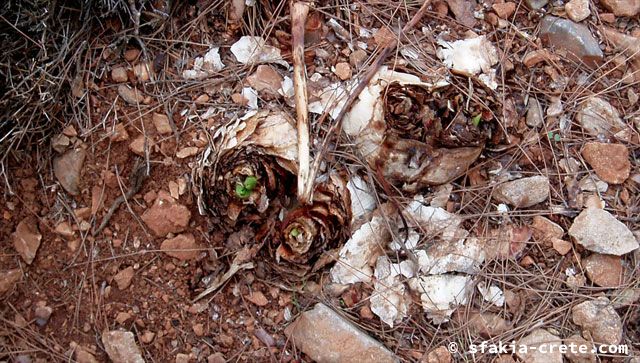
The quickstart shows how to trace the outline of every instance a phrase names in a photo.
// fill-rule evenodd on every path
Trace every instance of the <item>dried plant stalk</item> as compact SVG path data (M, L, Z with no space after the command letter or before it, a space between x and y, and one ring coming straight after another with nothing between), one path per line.
M308 103L306 77L306 70L304 60L304 42L305 22L309 9L309 5L304 2L291 2L292 42L292 52L294 69L293 74L297 122L298 152L298 167L297 196L299 201L304 204L310 204L312 199L313 183L310 173L310 144L308 113Z

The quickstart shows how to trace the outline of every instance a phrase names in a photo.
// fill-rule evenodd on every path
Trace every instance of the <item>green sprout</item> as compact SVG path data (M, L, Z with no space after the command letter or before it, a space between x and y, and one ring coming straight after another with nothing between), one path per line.
M472 118L472 124L476 127L478 127L481 121L481 119L482 115L480 113Z
M257 185L257 178L254 176L248 176L245 180L243 184L246 189L250 191L252 191Z
M298 228L294 228L290 231L290 235L295 238L299 236L301 233L301 232Z
M235 192L236 196L242 199L248 198L257 185L257 178L254 176L247 176L243 183L237 183L235 188Z
M237 183L235 189L236 196L242 199L248 198L250 196L250 192L249 190L245 188L243 184Z
M554 133L551 131L549 131L547 135L549 139L554 141L556 142L560 142L561 140L561 135L556 133Z

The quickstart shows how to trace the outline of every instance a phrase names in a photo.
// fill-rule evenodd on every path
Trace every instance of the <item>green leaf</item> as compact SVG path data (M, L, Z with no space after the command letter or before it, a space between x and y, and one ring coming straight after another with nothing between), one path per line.
M551 131L549 131L547 135L550 140L552 140L554 136L554 133Z
M243 184L244 186L248 191L252 191L257 185L257 178L254 176L247 176Z
M561 141L561 136L559 134L555 134L554 137L554 141L559 142Z
M237 183L235 189L236 196L242 199L248 198L249 197L251 193L250 190L246 189L244 185Z
M480 113L472 118L472 124L477 127L478 127L481 121L481 119L482 115Z
M293 228L290 232L290 235L295 238L299 236L301 233L297 228Z

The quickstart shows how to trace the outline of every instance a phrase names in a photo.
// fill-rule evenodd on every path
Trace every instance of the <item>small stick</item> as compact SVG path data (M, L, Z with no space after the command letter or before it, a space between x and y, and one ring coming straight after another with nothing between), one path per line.
M398 45L398 39L394 38L385 44L373 63L369 66L363 77L358 83L356 87L347 98L344 105L335 119L333 124L329 130L321 149L325 151L327 147L328 137L336 128L340 126L342 119L349 110L360 94L368 85L386 59ZM423 4L413 17L402 29L400 36L406 33L416 26L419 21L423 18L432 0L424 0ZM309 179L313 180L319 169L323 152L320 152L314 161L313 169L311 169ZM319 126L325 121L329 114L328 107L318 120Z
M298 158L297 197L300 203L307 204L311 203L313 187L313 182L310 171L310 142L308 112L308 100L306 78L306 70L304 60L304 43L305 23L309 9L309 5L305 2L292 2L290 10L292 27L291 31L292 37L293 76L296 108L297 124Z
M144 181L149 175L145 172L145 166L140 159L137 159L133 167L130 178L130 188L126 193L122 190L123 194L115 200L103 218L101 223L97 228L93 230L92 235L95 236L105 228L113 215L122 203L127 202L127 207L128 205L127 199L132 198L140 189ZM129 206L130 212L134 215Z

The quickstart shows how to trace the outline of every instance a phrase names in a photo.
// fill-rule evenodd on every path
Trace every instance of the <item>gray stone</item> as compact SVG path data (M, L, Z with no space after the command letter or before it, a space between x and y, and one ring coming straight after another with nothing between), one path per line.
M109 357L113 362L124 363L144 363L140 350L135 341L134 334L128 331L105 331L102 335L102 340L105 350Z
M537 128L542 126L544 121L544 116L542 108L538 100L534 98L529 98L528 104L528 108L526 116L526 123L528 126Z
M548 2L548 0L525 0L525 2L530 9L535 10L539 10L543 8Z
M52 308L43 304L41 304L35 308L35 313L36 323L38 326L42 326L46 325L50 318L53 312Z
M549 181L547 177L543 176L533 176L504 183L496 187L493 194L493 197L500 202L505 203L518 208L527 208L544 201L548 198L549 192Z
M603 53L599 46L598 42L585 25L575 23L569 20L547 15L542 19L540 27L540 36L544 41L558 49L563 49L567 51L569 56L581 61L590 66L596 66L603 58Z
M598 299L583 302L577 305L572 308L572 318L574 323L582 327L582 329L589 333L595 343L614 345L619 344L622 339L623 331L622 320L607 297L599 297Z
M594 252L619 256L631 252L640 246L631 232L626 225L619 221L612 215L606 211L596 208L587 208L577 216L569 230L569 235L573 237L577 242L585 248Z
M350 322L322 303L317 303L313 309L304 313L285 329L285 335L292 340L293 344L313 360L320 363L327 362L399 362L398 358L382 344L369 336Z

